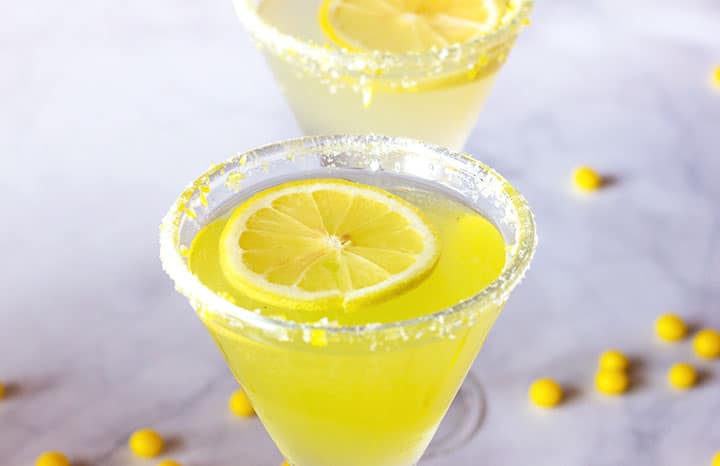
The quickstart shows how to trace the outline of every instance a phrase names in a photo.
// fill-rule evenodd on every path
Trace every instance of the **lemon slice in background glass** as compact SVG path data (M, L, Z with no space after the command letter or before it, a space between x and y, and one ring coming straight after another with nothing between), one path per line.
M498 0L324 0L319 9L318 20L323 33L336 45L352 51L375 50L395 53L420 52L436 47L442 47L457 43L465 42L483 34L494 31L499 25L506 8L505 3Z
M378 188L342 180L320 179L285 183L250 197L233 212L221 235L220 254L223 271L232 284L254 299L279 307L313 310L340 307L351 309L361 304L379 300L416 283L431 271L438 259L439 249L437 236L416 207L401 198Z

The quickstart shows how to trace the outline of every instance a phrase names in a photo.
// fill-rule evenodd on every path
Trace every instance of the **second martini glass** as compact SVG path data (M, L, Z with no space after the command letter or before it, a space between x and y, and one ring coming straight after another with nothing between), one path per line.
M374 133L417 138L458 150L463 147L499 70L507 58L523 25L527 24L533 0L477 0L478 4L486 3L496 8L497 22L491 29L463 42L431 47L427 50L407 52L371 50L350 50L334 43L320 24L326 21L317 17L325 5L334 3L328 0L233 0L238 16L263 52L302 130L307 134ZM381 36L389 33L383 27L384 21L396 20L380 16L373 34ZM461 29L470 22L463 18L452 18L445 27ZM438 1L418 1L418 8L429 8ZM387 0L373 4L390 5L401 2Z

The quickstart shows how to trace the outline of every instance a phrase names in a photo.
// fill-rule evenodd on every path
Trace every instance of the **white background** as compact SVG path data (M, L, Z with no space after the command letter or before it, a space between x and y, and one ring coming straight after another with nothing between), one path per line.
M124 443L132 429L151 425L173 439L171 454L189 466L274 466L282 460L257 421L233 419L224 405L235 384L212 343L182 297L176 294L158 263L157 224L181 187L213 162L261 144L300 134L266 67L235 18L229 0L4 1L0 17L0 380L15 386L0 404L0 465L30 465L41 450L60 449L83 466L154 465L132 458ZM720 362L700 364L708 373L703 384L686 394L669 390L664 373L670 362L694 359L688 342L668 347L654 341L651 322L661 312L674 308L696 325L720 326L720 94L707 84L712 67L720 62L720 4L715 0L593 0L544 0L499 78L467 150L498 169L526 194L536 213L541 240L533 268L506 308L474 368L490 406L478 435L449 455L432 457L424 465L703 466L720 447ZM609 400L593 392L592 379L597 353L609 347L621 347L639 360L635 388L625 397ZM527 384L537 376L555 376L575 393L562 408L547 413L533 409L526 401ZM568 185L571 169L587 163L616 178L614 185L592 197L575 194Z

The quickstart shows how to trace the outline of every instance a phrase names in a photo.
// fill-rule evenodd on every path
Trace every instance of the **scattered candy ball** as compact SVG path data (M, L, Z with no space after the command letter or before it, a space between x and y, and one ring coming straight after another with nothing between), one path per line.
M132 452L136 455L143 458L152 458L158 456L162 451L164 443L163 438L158 433L151 429L141 429L132 434L129 440L129 446Z
M4 398L5 392L5 388L4 384L0 382L0 400Z
M695 369L692 365L684 363L679 363L672 365L668 373L668 381L674 388L683 389L687 389L695 385L698 377Z
M554 380L547 378L535 380L530 386L529 393L530 400L537 406L548 408L556 406L561 402L563 396L562 387Z
M595 384L598 391L607 395L619 395L627 391L629 384L629 378L626 372L614 370L604 370L602 369L597 372L595 379Z
M286 459L282 464L281 466L290 466L290 464Z
M720 451L718 451L713 458L712 462L712 466L720 466Z
M716 88L720 89L720 65L717 65L713 70L711 76L711 82ZM717 465L712 465L715 466Z
M585 166L581 166L575 170L573 177L574 182L576 187L584 191L593 191L602 187L603 181L602 176L592 168Z
M231 412L236 415L242 417L249 417L254 415L254 410L250 402L245 393L241 390L236 390L231 396L228 403L228 406Z
M52 451L50 452L46 452L42 454L38 457L36 461L35 466L70 466L70 462L64 454L57 452Z
M697 355L703 358L711 359L720 357L720 332L713 329L706 328L698 332L694 338L693 343L694 350Z
M600 369L604 370L625 371L629 366L629 360L623 353L617 350L607 350L600 355L598 363Z
M164 460L157 464L159 465L156 466L182 466L181 464L173 460Z
M665 341L674 342L683 339L687 333L687 327L682 318L675 314L662 314L655 322L655 331L659 338Z

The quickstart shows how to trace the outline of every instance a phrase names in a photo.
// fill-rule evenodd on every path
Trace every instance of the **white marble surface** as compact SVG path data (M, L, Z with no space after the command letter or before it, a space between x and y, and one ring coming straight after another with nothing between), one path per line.
M60 449L85 466L154 465L131 458L124 444L131 429L149 425L174 438L172 455L190 466L274 466L281 458L257 421L234 420L225 410L226 398L235 385L212 343L182 297L176 294L158 265L157 224L182 185L212 162L259 144L299 134L265 66L236 21L229 1L154 0L117 2L30 0L4 3L0 17L0 191L4 201L0 246L0 379L15 386L0 404L0 465L28 466L43 449ZM697 325L720 325L720 96L706 85L710 69L720 61L720 6L716 0L661 1L647 0L548 0L541 3L502 75L469 144L470 151L499 169L525 192L536 212L541 238L534 268L506 308L474 368L490 405L481 430L467 445L424 462L425 466L457 465L703 466L720 446L720 362L700 364L709 374L702 386L683 395L668 390L663 373L670 362L695 359L687 342L669 348L653 341L652 321L659 312L674 308ZM626 397L606 400L592 391L592 374L597 352L614 345L643 361L636 388ZM527 382L538 375L553 375L576 393L560 410L542 413L527 405ZM617 178L615 185L593 197L578 197L568 187L569 172L580 163L592 164Z

